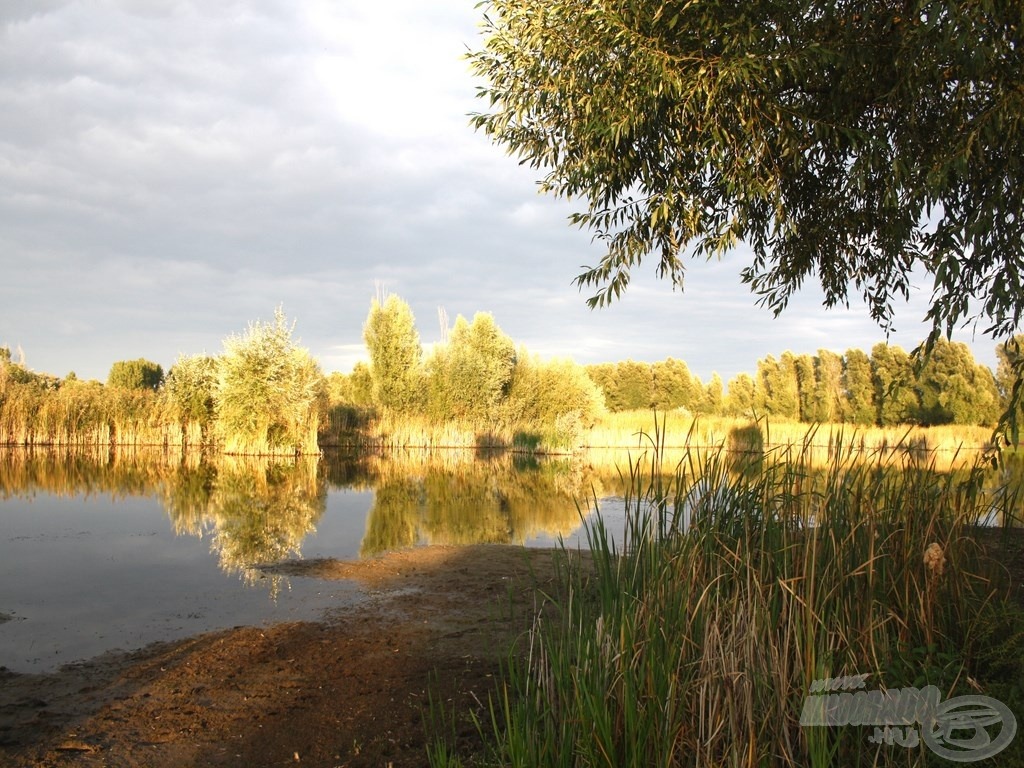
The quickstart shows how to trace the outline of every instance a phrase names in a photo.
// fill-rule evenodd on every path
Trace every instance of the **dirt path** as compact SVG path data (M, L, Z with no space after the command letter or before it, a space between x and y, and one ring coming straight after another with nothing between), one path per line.
M428 709L428 687L461 713L483 705L494 685L501 655L530 627L540 591L551 586L556 554L549 551L497 546L419 548L361 562L311 561L278 570L294 576L358 580L367 599L320 623L289 623L266 628L237 628L123 654L110 654L45 675L18 675L0 671L0 766L150 766L157 768L188 766L421 766L426 763L424 714ZM467 721L458 725L461 739L473 739L474 729Z

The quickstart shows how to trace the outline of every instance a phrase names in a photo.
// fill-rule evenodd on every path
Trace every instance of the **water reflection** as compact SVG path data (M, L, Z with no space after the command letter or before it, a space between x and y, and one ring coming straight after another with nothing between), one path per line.
M265 577L255 566L301 555L302 540L315 530L315 524L326 510L326 483L318 474L318 460L314 457L302 457L292 460L245 457L221 457L217 462L203 462L195 466L182 465L162 483L162 502L176 533L210 538L210 547L225 572L240 575L244 582L251 585L266 578L273 596L281 589L281 576Z
M249 584L267 585L275 596L282 586L281 576L269 576L259 566L301 556L303 544L326 512L329 490L373 490L358 551L363 557L417 544L524 543L541 535L553 540L580 527L579 500L590 498L602 487L598 472L585 462L567 459L541 459L503 453L482 454L472 451L419 452L356 456L339 454L291 459L167 454L160 451L89 452L0 449L0 498L29 497L42 493L66 497L109 496L115 500L137 495L159 499L176 535L206 539L222 570Z
M418 544L525 543L543 536L546 541L569 535L581 526L580 504L587 513L591 500L626 495L630 463L649 467L650 457L641 450L596 452L571 458L541 458L510 454L467 451L429 451L357 456L338 454L292 460L173 454L140 451L56 452L0 448L0 498L27 497L42 493L68 497L104 494L116 499L140 495L159 499L175 534L208 540L223 572L238 576L247 584L263 583L275 594L282 588L281 576L267 576L257 566L302 556L303 543L315 532L327 509L331 490L372 490L372 500L366 501L364 526L358 550L363 557ZM992 509L1013 509L1018 521L1022 498L1006 499L1024 480L1024 454L1007 454L1001 468L984 474L984 494L992 500ZM697 453L664 456L663 470L687 472L694 481L702 463ZM735 451L732 472L758 471L762 463L748 451ZM808 482L825 470L807 470ZM1004 522L996 515L987 524Z
M522 543L539 536L551 538L568 535L582 523L578 502L588 498L597 475L582 463L568 459L536 459L505 453L482 454L471 452L455 451L442 453L426 452L368 458L367 467L376 489L360 551L363 556L420 543L457 545L475 543Z

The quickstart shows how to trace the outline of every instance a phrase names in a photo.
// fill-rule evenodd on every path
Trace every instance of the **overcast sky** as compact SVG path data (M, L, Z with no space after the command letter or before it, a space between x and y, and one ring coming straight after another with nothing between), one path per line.
M218 353L223 339L255 320L270 320L278 304L297 323L295 334L328 371L348 371L364 353L361 331L377 282L411 303L425 344L439 339L438 306L451 318L489 310L506 333L536 354L571 356L581 362L681 358L702 378L752 370L765 354L870 347L884 338L859 303L847 311L824 311L819 293L809 289L780 319L773 319L738 282L743 253L716 263L692 262L683 295L642 269L620 304L592 312L571 280L603 252L566 220L574 205L537 195L537 177L469 127L467 114L483 108L463 54L480 43L476 0L353 2L294 0L187 2L176 0L2 0L0 9L0 345L21 348L31 369L104 379L113 361L145 357L169 368L180 354ZM923 278L910 305L898 309L895 342L910 350L921 339L930 284ZM994 366L993 342L963 334L979 361Z

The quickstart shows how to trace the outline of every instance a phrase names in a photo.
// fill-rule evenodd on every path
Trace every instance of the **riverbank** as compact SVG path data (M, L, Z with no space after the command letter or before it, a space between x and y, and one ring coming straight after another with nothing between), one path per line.
M355 579L365 599L322 622L281 624L265 628L242 627L126 653L114 653L72 665L49 675L18 675L0 670L0 764L23 766L150 766L157 768L192 766L422 766L426 761L425 713L430 710L428 688L443 700L446 711L460 713L456 728L461 739L476 738L467 713L483 710L509 646L531 626L541 591L554 588L557 552L549 550L483 545L463 547L423 547L354 562L319 560L288 564L288 575L325 579Z

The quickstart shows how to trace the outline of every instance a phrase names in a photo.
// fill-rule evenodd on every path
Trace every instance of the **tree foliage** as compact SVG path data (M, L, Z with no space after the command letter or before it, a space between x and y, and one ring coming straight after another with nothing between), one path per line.
M164 372L161 365L142 358L126 361L120 361L113 363L108 375L107 386L129 389L147 389L155 391L164 383Z
M999 394L1003 403L1013 403L1015 410L1011 423L1018 426L1024 423L1024 404L1021 400L1021 391L1024 386L1024 335L1016 335L996 348L997 360L996 381ZM1018 443L1018 435L1014 433L1012 443Z
M418 407L421 399L422 375L422 349L412 310L406 302L392 294L382 302L374 298L364 329L364 338L371 360L372 390L374 402L397 413L411 413Z
M987 367L977 365L968 347L964 344L940 339L931 353L923 361L917 380L920 402L920 422L926 424L992 424L998 415L1000 407L999 395L994 377Z
M215 410L215 399L217 387L217 359L206 355L180 356L166 376L165 393L177 407L183 423L193 422L198 425L204 434L213 421Z
M460 314L456 319L447 344L436 348L427 365L430 372L430 390L431 414L444 419L477 421L496 418L498 408L507 396L516 360L515 344L499 327L490 313L477 313L470 323Z
M907 296L912 272L923 269L934 277L930 342L969 319L980 319L995 338L1007 338L1019 328L1024 301L1024 44L1024 5L1006 0L887 0L704 2L681 3L658 0L493 0L486 4L484 48L469 55L490 110L473 118L476 126L543 174L542 190L585 202L574 222L595 232L608 250L599 263L576 278L581 286L597 290L589 303L599 306L620 295L641 260L656 253L658 274L682 286L685 254L713 258L744 242L754 254L741 276L762 301L779 313L805 279L818 278L828 306L847 304L850 292L862 295L875 321L890 326L895 299Z
M845 404L844 421L858 425L870 425L875 423L876 415L873 398L874 393L870 360L866 353L859 349L851 349L846 352L844 360L842 379L846 399Z
M227 453L287 454L318 452L317 432L325 404L323 396L323 375L318 365L306 349L296 345L292 339L293 328L279 307L272 322L252 322L244 335L233 335L224 340L224 352L218 360L216 394L216 425Z

